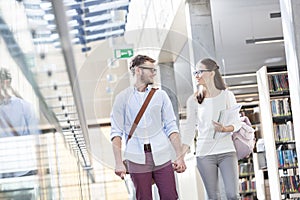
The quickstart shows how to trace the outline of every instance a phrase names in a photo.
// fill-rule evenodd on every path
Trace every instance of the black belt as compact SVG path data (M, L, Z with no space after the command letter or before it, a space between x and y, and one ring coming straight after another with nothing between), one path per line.
M144 152L151 152L151 145L149 144L144 144Z

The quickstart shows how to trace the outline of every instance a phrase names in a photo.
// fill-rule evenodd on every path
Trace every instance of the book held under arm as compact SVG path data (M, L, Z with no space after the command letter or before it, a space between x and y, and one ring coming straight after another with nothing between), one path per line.
M221 111L220 112L218 119L218 122L224 125L225 126L231 125L239 116L239 112L242 106L243 105L237 104L235 104L235 105L231 107Z
M224 110L220 111L217 122L223 125L224 126L228 126L234 124L239 117L239 112L242 106L243 105L237 104L235 104L235 105L231 107ZM215 131L213 137L214 138L215 138L217 131Z

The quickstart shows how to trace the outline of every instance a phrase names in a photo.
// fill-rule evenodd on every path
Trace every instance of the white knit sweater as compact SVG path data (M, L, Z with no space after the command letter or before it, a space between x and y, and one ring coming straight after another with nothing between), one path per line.
M182 140L183 144L191 145L194 137L196 128L198 133L197 137L196 156L203 156L223 153L232 152L236 152L231 137L232 133L224 132L216 132L215 137L213 137L215 132L214 127L212 121L217 121L221 110L234 106L236 104L236 100L233 93L227 90L223 90L218 96L211 98L205 98L202 104L198 104L198 102L191 96L187 102L187 119L186 124L182 131ZM226 126L233 125L235 131L241 127L241 124L238 113L235 118L229 120L231 124L223 124Z

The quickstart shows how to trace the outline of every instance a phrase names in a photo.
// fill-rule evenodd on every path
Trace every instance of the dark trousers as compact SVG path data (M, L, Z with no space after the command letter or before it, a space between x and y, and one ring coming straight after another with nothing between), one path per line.
M178 200L178 195L176 190L175 177L174 172L171 161L159 166L154 166L153 156L151 152L146 152L146 164L139 164L128 161L128 169L130 173L133 182L136 190L136 196L137 200L152 200L152 180L153 178L158 188L159 194L161 200Z

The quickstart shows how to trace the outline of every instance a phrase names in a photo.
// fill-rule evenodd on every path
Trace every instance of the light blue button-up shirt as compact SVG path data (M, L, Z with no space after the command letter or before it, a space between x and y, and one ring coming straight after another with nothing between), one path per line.
M0 131L0 137L5 137L14 136L13 132L17 132L18 136L33 134L39 134L40 132L38 129L38 122L31 104L28 102L24 100L17 97L12 96L7 102L2 102L0 106L0 124L1 122ZM12 126L14 130L13 131L11 127L9 126Z
M41 133L38 127L38 121L34 112L32 105L28 102L24 100L17 97L12 96L12 97L4 102L1 102L0 107L0 138L7 137L16 136L20 136L37 134ZM16 177L24 175L31 171L24 171L21 166L18 172L15 171L8 174L11 177ZM22 164L26 163L27 158L24 154L24 160L19 162L23 163ZM0 178L6 175L0 173ZM37 161L33 160L30 160L31 163ZM17 165L19 161L15 161ZM3 162L2 165L6 165ZM32 159L32 157L29 158Z
M130 140L126 146L124 154L124 158L136 163L145 164L144 144L151 144L153 159L156 166L163 164L172 159L174 155L174 150L171 145L169 138L170 134L174 132L179 132L176 122L176 119L171 101L165 91L161 90L157 90L153 96L138 125ZM145 92L139 92L135 87L130 87L124 90L116 96L111 115L111 139L118 136L127 140L129 132L137 114L152 87L148 86Z

